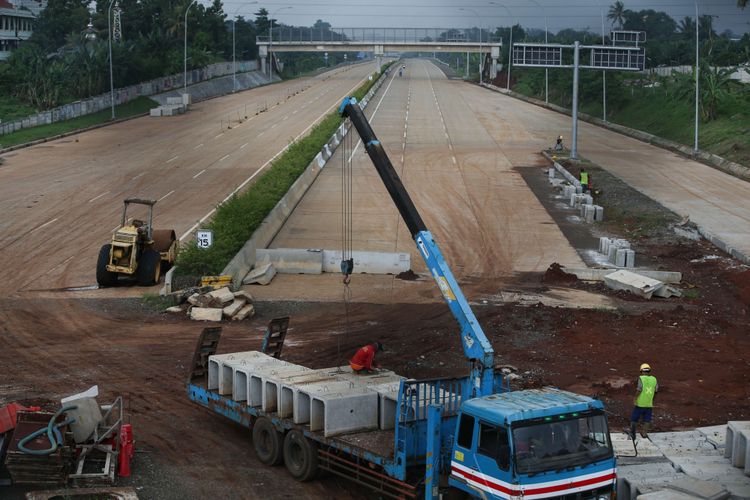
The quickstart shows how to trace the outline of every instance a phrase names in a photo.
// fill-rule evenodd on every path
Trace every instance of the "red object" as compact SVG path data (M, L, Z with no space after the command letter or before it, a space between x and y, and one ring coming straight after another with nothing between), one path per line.
M38 412L42 409L36 406L30 407L26 407L17 403L11 403L3 407L0 407L0 435L16 428L16 413L19 411Z
M376 347L374 344L370 344L363 347L358 350L350 361L350 365L354 371L359 371L363 369L370 370L373 368L373 364L376 351Z
M119 437L120 443L120 448L118 460L118 475L122 477L129 477L131 474L130 462L134 455L134 443L131 424L122 424Z

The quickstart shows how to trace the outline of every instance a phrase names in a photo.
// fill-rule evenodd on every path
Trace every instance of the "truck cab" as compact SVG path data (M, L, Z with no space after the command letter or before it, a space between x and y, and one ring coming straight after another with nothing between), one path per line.
M474 496L496 499L547 499L552 498L601 500L612 498L616 483L615 459L602 402L588 397L552 388L499 393L465 400L458 416L450 464L449 484Z

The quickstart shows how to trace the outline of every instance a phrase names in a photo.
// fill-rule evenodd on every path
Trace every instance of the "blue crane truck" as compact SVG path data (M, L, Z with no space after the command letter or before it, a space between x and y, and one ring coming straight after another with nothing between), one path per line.
M428 230L355 98L349 97L341 105L338 111L356 127L368 154L413 237L419 251L460 327L460 337L469 372L467 377L400 381L393 429L358 432L329 437L300 424L208 389L201 361L217 351L218 335L210 342L199 342L188 383L189 399L252 430L254 448L260 461L270 466L284 463L295 480L308 481L322 471L339 475L390 498L437 498L447 490L458 490L475 497L493 499L530 499L600 500L613 498L616 484L616 465L603 403L598 400L553 388L512 391L501 373L494 371L494 352L432 236Z

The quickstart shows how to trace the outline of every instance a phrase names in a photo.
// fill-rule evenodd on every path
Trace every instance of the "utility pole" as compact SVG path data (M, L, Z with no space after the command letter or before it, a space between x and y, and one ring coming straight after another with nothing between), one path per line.
M695 23L696 28L695 31L695 107L694 130L694 153L699 152L699 74L700 70L699 65L699 29L698 6L697 0L695 0L695 16L696 14Z

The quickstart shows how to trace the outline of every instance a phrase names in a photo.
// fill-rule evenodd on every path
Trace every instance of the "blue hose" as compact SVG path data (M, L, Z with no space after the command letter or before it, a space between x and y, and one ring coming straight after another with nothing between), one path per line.
M77 405L63 407L56 412L50 420L47 426L39 429L21 440L18 444L18 447L23 453L40 456L49 455L55 452L60 444L62 444L62 435L58 429L75 422L75 418L70 418L56 425L55 422L60 415L64 413L77 408ZM34 450L24 447L28 442L45 433L48 439L51 444L50 448L42 450Z

